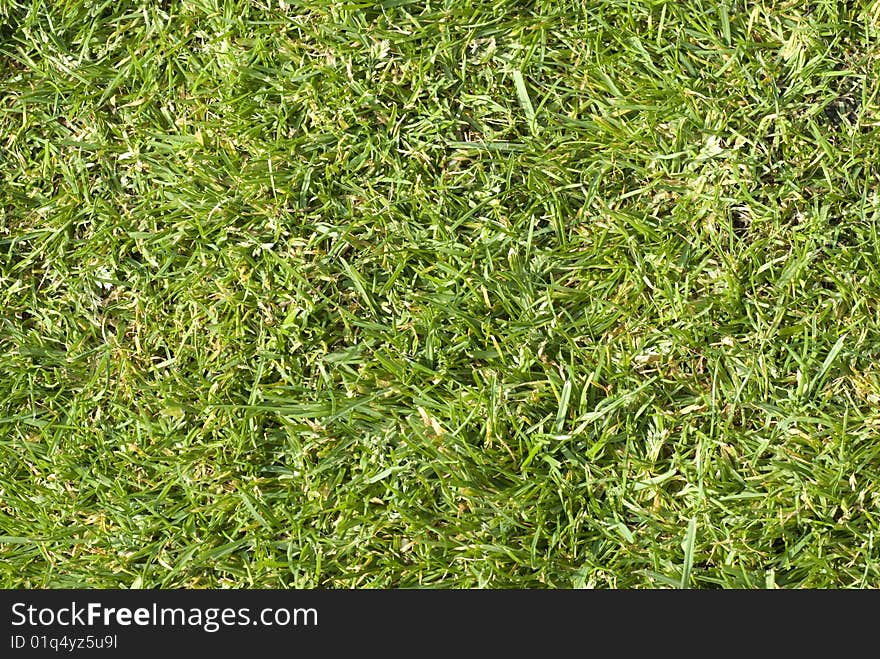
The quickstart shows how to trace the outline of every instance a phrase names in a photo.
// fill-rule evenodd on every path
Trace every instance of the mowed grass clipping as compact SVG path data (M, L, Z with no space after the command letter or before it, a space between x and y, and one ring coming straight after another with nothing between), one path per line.
M878 232L880 2L599 0L167 1L0 0L0 585L7 587L618 587L880 587L880 272Z

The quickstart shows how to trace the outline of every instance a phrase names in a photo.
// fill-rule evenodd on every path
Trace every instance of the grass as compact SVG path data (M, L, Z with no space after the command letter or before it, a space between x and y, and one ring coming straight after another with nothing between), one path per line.
M880 587L880 300L878 167L880 2L594 0L168 1L0 0L0 585L7 587L612 587Z

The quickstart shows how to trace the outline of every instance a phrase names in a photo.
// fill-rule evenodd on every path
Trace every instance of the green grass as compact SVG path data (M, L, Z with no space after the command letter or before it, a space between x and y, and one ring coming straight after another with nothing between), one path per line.
M880 2L595 0L171 1L0 0L0 587L880 587L880 294L878 167L880 160Z

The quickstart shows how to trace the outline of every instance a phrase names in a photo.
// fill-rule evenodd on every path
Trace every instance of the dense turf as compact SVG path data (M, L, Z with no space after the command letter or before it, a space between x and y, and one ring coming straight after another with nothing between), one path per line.
M880 301L878 165L880 3L587 0L388 0L381 2L0 0L0 586L505 587L844 587L880 585Z

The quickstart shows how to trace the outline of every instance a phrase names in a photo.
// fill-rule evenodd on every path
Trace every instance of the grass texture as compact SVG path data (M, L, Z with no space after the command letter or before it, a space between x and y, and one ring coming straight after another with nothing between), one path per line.
M847 588L880 586L880 276L878 228L880 2L688 0L170 1L0 0L0 586L13 587Z

